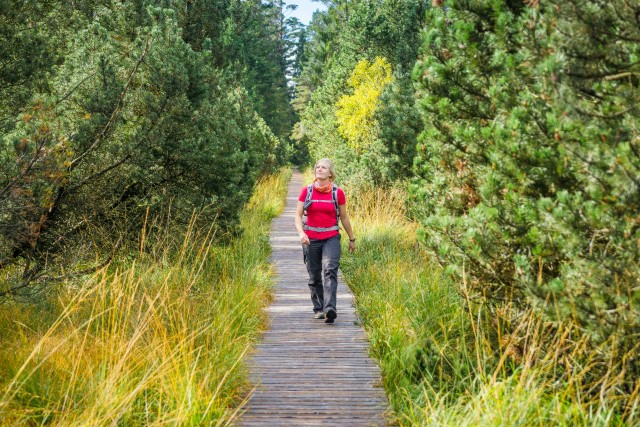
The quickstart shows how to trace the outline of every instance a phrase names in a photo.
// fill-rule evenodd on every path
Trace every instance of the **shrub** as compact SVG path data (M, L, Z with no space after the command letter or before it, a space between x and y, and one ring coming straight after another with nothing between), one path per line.
M420 177L413 189L415 212L422 224L421 239L456 278L474 290L475 298L515 301L521 308L532 304L553 320L570 319L604 350L590 390L613 390L613 384L597 376L611 366L624 378L622 392L631 393L640 367L628 357L636 350L633 337L640 333L640 317L637 309L640 259L639 195L640 157L637 104L640 100L638 72L640 30L637 24L637 8L624 1L515 2L495 0L488 2L445 2L447 7L430 9L423 45L423 56L414 69L425 125L415 164Z
M92 20L79 28L65 53L63 63L56 67L50 78L53 93L36 95L16 126L0 140L0 163L4 172L0 178L0 297L31 292L30 283L46 284L60 274L51 270L64 263L65 270L90 270L106 263L122 241L137 235L146 216L171 210L173 219L187 223L195 209L203 221L212 222L220 229L231 230L236 226L240 209L249 198L258 175L274 170L287 154L279 140L257 115L246 91L210 65L210 51L196 52L184 41L175 10L150 7L144 16L130 20L130 6L113 4L110 8L97 6ZM142 23L132 29L130 21Z

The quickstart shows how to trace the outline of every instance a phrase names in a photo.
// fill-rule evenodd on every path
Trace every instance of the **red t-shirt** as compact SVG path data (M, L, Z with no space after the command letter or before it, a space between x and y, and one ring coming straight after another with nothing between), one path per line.
M312 203L307 210L307 226L327 228L336 225L336 213L335 206L332 201L332 192L322 193L313 188L311 200L327 200L331 203L324 202L318 203ZM340 233L338 230L320 232L309 230L304 230L309 238L313 239L326 240ZM338 204L341 206L346 204L346 199L342 188L337 188L337 196ZM308 185L301 190L299 197L299 201L304 203L307 195Z

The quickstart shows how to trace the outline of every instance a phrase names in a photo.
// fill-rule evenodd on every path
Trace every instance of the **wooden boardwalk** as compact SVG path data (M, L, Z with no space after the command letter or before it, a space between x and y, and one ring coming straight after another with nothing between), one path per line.
M257 387L239 421L239 426L385 426L383 413L388 407L383 390L378 387L380 380L379 368L367 355L368 343L363 331L356 323L352 294L341 279L338 290L337 305L338 316L334 324L325 324L323 320L314 319L307 281L307 273L302 258L302 250L294 224L297 197L303 185L301 173L294 172L289 188L286 207L282 215L274 220L271 233L272 257L277 276L275 300L269 309L271 326L251 358L252 379Z

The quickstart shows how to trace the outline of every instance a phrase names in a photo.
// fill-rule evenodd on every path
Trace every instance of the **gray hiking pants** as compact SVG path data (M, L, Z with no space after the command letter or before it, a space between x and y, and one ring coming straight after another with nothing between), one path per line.
M310 245L303 245L304 260L309 274L309 279L308 283L311 293L311 297L314 312L325 312L330 309L336 310L336 298L338 282L337 278L340 262L341 251L340 240L341 236L339 234L331 238L324 240L310 239Z

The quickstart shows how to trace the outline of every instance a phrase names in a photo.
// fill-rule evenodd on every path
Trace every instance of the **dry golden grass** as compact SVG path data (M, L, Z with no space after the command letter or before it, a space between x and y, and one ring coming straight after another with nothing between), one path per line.
M0 419L4 425L37 425L44 424L65 426L104 425L222 425L233 421L238 407L247 394L246 372L243 364L246 353L266 324L262 308L270 301L271 275L267 234L271 217L282 209L288 174L262 180L242 218L243 236L222 247L213 238L210 229L198 229L192 224L181 239L150 238L163 247L145 248L146 242L142 240L137 258L103 270L81 283L70 283L54 301L46 301L37 306L4 305L0 310L0 334L4 346L0 350ZM168 250L169 241L178 242L175 250Z

